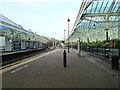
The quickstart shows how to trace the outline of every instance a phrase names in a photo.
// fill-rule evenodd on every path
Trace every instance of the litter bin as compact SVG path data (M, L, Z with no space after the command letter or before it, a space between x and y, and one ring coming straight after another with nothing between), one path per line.
M111 66L113 70L114 69L119 70L119 56L115 55L113 55L112 58Z

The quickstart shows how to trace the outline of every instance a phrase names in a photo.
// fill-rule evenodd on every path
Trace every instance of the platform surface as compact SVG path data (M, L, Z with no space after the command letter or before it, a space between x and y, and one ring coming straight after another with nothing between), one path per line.
M3 88L118 88L118 73L110 68L110 65L106 63L98 61L97 59L93 57L88 55L87 53L83 52L79 58L78 53L76 50L70 51L69 55L68 52L67 55L67 68L64 68L63 65L63 49L58 49L56 50L55 50L46 55L35 60L18 67L11 70L3 73L2 76ZM67 52L67 50L65 51Z

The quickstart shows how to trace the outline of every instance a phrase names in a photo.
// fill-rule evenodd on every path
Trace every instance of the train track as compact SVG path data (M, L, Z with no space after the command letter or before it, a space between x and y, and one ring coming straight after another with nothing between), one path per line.
M4 68L12 66L18 64L27 60L29 60L29 58L35 57L40 54L46 53L46 50L44 49L35 49L37 50L32 50L24 52L16 53L9 54L5 55L1 55L0 57L2 58L2 62L0 63L1 69L5 69ZM48 49L47 52L53 50L55 49Z

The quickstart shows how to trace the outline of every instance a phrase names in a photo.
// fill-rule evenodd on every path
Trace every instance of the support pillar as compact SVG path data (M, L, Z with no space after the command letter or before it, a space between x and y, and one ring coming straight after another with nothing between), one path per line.
M78 45L78 55L79 57L81 53L80 52L80 38L79 36Z

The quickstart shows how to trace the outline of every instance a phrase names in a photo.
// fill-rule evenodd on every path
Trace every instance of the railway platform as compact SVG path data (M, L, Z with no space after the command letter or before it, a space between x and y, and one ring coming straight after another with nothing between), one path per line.
M110 64L100 61L101 60L92 56L91 56L84 51L81 52L81 56L79 58L78 53L76 50L70 51L70 53L66 53L67 55L67 66L65 69L63 66L63 50L65 49L57 49L50 52L48 52L42 55L38 55L37 57L32 58L30 62L24 63L17 67L14 67L3 73L2 76L3 88L46 88L112 88L116 89L119 88L119 72L116 70L111 69Z

